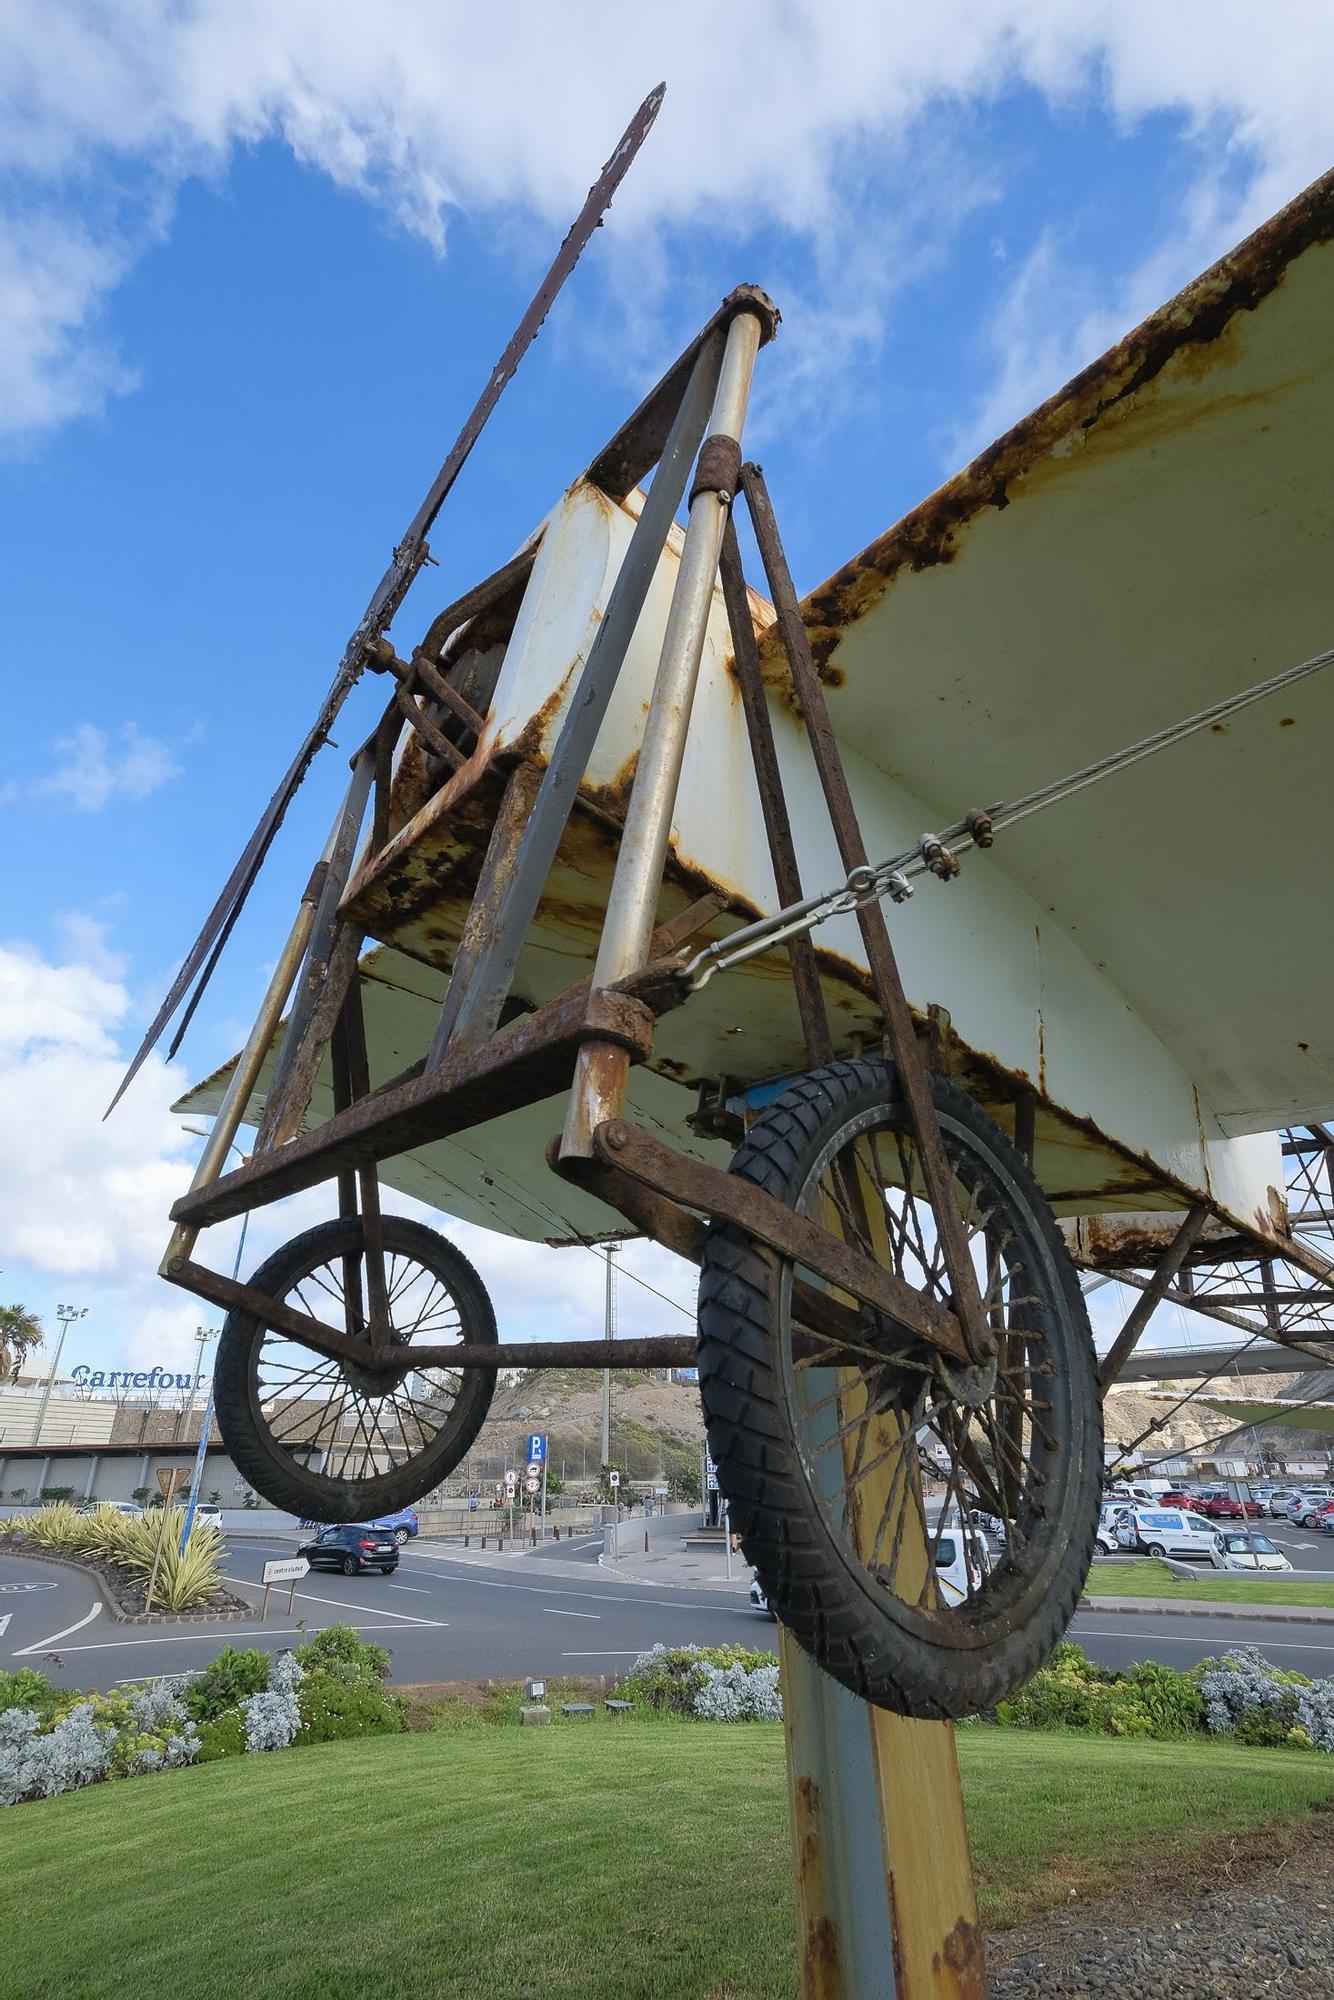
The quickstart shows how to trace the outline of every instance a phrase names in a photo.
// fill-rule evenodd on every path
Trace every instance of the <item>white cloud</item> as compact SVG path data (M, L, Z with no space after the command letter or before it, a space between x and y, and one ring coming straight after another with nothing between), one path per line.
M8 779L0 788L0 805L46 800L62 803L82 812L97 812L118 801L140 803L179 776L182 768L171 746L143 732L130 722L110 731L85 721L68 736L54 741L52 769L38 776Z
M194 1326L219 1324L216 1310L167 1286L156 1274L169 1232L169 1207L188 1184L200 1143L169 1110L185 1080L153 1054L109 1120L101 1117L125 1067L118 1039L131 1014L122 968L100 923L76 914L61 921L66 950L49 958L24 941L0 942L0 1168L0 1269L5 1297L22 1298L55 1331L54 1305L67 1300L90 1310L72 1332L62 1366L79 1357L98 1365L190 1365ZM440 1216L386 1190L386 1206L420 1217L455 1240L476 1265L494 1301L504 1339L599 1336L603 1322L604 1264L595 1253L520 1243ZM695 1272L653 1245L631 1245L621 1260L685 1311L647 1292L623 1271L619 1286L621 1332L690 1332ZM247 1275L282 1242L334 1212L333 1192L325 1186L252 1215L242 1267ZM239 1225L231 1222L202 1237L198 1254L215 1268L231 1271Z
M1057 106L1099 106L1128 128L1158 112L1177 118L1205 158L1229 156L1246 182L1238 210L1255 219L1321 169L1330 155L1334 15L1303 0L1182 0L1167 10L1155 0L982 0L947 12L867 0L740 1L724 11L702 0L633 7L597 0L523 9L522 32L498 32L495 13L460 0L384 0L373 9L351 0L124 0L113 8L83 0L17 0L0 19L0 166L28 196L9 263L0 422L14 435L43 430L127 385L125 367L98 340L96 310L138 249L166 226L175 192L190 175L222 175L234 149L276 137L301 159L439 247L455 210L544 224L569 215L628 111L661 75L670 83L664 114L618 199L608 235L637 274L653 270L652 227L685 222L740 239L769 223L806 248L825 293L825 323L808 342L838 365L865 348L868 306L877 324L917 253L937 245L961 210L992 190L998 171L949 137L950 117L1026 85ZM657 299L671 301L671 264L657 268ZM882 250L870 288L855 268Z

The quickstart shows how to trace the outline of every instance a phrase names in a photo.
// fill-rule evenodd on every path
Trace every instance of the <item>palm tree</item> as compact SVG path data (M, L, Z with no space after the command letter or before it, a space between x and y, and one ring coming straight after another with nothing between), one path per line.
M0 1386L15 1382L24 1363L30 1354L43 1344L43 1330L36 1315L19 1304L0 1306Z

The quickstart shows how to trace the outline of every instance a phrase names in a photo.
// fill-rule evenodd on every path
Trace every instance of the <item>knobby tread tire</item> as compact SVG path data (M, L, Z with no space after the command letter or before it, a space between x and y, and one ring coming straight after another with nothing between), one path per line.
M493 1399L496 1377L492 1370L467 1370L447 1423L424 1452L374 1479L338 1479L306 1468L268 1433L255 1392L252 1362L266 1331L253 1316L235 1309L227 1315L220 1338L215 1373L215 1412L223 1441L238 1471L271 1503L306 1518L329 1522L366 1520L411 1505L447 1477L475 1442ZM495 1342L498 1337L493 1308L480 1276L462 1251L438 1233L409 1218L387 1214L381 1219L385 1250L414 1259L442 1279L459 1310L463 1337L470 1342ZM361 1223L356 1217L323 1222L288 1241L259 1266L249 1283L276 1298L284 1298L293 1284L321 1263L361 1247Z
M1055 1571L1037 1605L1018 1628L982 1647L932 1646L894 1622L856 1578L803 1473L797 1421L785 1388L774 1302L781 1260L735 1225L714 1223L708 1231L699 1287L700 1385L711 1456L743 1547L777 1616L824 1669L860 1698L906 1715L936 1719L973 1714L990 1707L1032 1675L1061 1636L1079 1601L1094 1549L1101 1491L1102 1423L1092 1336L1078 1279L1056 1221L1026 1162L976 1100L944 1078L929 1078L939 1114L961 1127L1018 1192L1062 1310L1060 1350L1052 1357L1065 1374L1070 1416L1069 1462ZM822 1147L845 1120L877 1104L893 1106L901 1101L896 1071L879 1056L832 1062L799 1080L763 1112L735 1154L731 1170L793 1206Z

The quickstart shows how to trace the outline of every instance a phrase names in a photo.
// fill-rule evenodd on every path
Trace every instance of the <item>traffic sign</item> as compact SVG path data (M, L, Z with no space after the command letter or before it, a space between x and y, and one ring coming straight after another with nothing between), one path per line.
M545 1434L531 1434L528 1439L527 1459L530 1466L539 1466L546 1460L547 1440Z
M612 1469L609 1474L609 1484L613 1489L620 1486L621 1476L618 1470Z
M706 1477L706 1490L711 1493L719 1491L718 1480L715 1472L709 1471Z
M189 1468L169 1468L161 1467L156 1470L156 1479L164 1499L170 1501L178 1490L187 1482L189 1475Z
M279 1582L295 1582L305 1577L310 1572L310 1564L304 1556L290 1559L267 1560L263 1566L262 1581L266 1587Z
M541 1482L540 1477L530 1474L525 1478L524 1489L527 1494L534 1495L540 1491Z
M506 1468L504 1475L504 1482L507 1488L512 1490L515 1486L517 1481L517 1476L516 1471L512 1468Z

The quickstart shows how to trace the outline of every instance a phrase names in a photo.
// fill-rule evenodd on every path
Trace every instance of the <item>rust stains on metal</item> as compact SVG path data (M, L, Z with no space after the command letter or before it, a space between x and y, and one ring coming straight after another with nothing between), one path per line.
M791 1789L792 1837L798 1908L802 1928L801 1943L802 1992L805 2000L838 2000L843 1990L837 1927L827 1913L824 1877L821 1788L810 1773L793 1774Z
M955 1985L950 1990L962 1995L972 1995L985 1992L983 1942L980 1927L960 1917L944 1941L941 1951L934 1960L934 1968L938 1973L943 1969L954 1975Z
M1005 508L1018 494L1015 487L1064 440L1085 434L1177 360L1187 366L1213 361L1219 342L1239 314L1254 310L1281 282L1290 264L1307 249L1334 239L1334 174L1332 170L1031 413L805 599L802 613L821 678L828 681L829 663L846 627L872 607L902 573L951 562L960 551L960 531L983 510ZM784 664L775 634L761 644L766 676L781 682Z
M839 1976L839 1958L837 1932L832 1920L824 1915L807 1926L803 1952L803 1969L804 1991L807 1995L817 1996L837 1992Z

